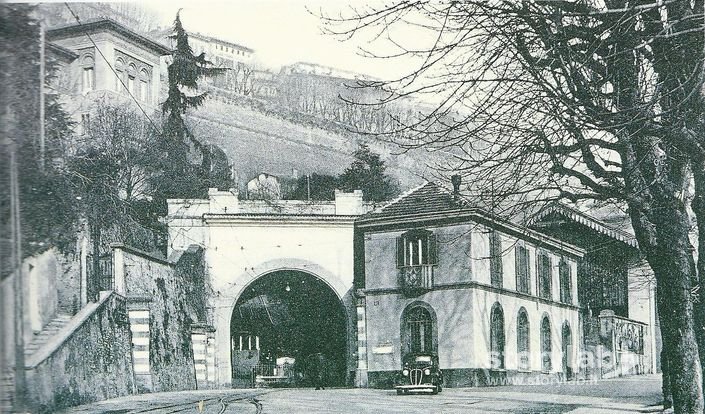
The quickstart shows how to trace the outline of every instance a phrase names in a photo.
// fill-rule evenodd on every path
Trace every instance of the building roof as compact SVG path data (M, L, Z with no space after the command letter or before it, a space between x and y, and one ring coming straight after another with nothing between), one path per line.
M603 221L596 218L591 215L561 203L554 203L543 209L530 219L528 225L533 226L541 222L541 220L552 214L557 214L594 230L599 233L620 241L632 247L638 248L638 244L634 235L630 232L615 228L609 225Z
M119 34L128 39L137 43L159 55L170 55L172 50L163 45L148 38L109 18L102 18L100 19L93 19L85 21L80 24L71 24L58 26L47 30L46 35L48 40L53 40L61 38L85 34L100 31L110 31Z
M580 257L585 253L584 249L557 239L544 233L521 226L499 217L473 204L460 195L455 195L437 184L432 182L427 182L417 187L412 189L386 204L360 217L357 222L359 226L364 227L391 224L400 224L407 226L415 222L423 222L449 219L454 220L459 219L464 220L471 217L486 223L491 223L507 232L531 239L550 246L554 248L563 250Z
M450 193L433 182L427 182L419 186L408 191L397 198L367 214L364 219L375 219L392 218L431 213L440 213L446 211L455 211L468 205L461 198L456 198Z

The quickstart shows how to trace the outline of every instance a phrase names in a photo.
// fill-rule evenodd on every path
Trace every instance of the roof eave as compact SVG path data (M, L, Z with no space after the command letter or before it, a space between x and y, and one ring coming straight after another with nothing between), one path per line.
M367 229L381 226L398 225L412 225L432 221L457 218L469 218L474 217L501 227L506 231L520 235L532 239L537 242L549 245L554 248L564 250L577 257L583 257L587 251L582 248L529 228L517 225L489 214L478 208L460 208L453 210L449 210L441 212L434 212L415 214L402 214L384 217L375 217L359 218L356 222L357 228Z
M95 31L103 29L110 30L143 45L160 56L173 54L171 49L135 32L119 23L109 19L101 19L103 20L92 21L84 23L57 27L46 31L47 40L48 39L75 34L85 34L90 31Z
M595 218L564 205L560 204L550 206L532 218L529 223L529 226L538 224L541 219L554 212L560 214L569 219L575 222L583 225L599 233L607 236L626 244L631 247L638 248L638 242L634 236L624 232L611 228Z
M50 50L58 56L70 62L78 58L78 54L71 50L62 46L50 42L46 42L46 46L48 50Z

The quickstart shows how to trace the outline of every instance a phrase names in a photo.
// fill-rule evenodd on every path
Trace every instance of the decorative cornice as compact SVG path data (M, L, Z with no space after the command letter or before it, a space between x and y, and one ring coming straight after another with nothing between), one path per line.
M413 228L422 225L442 225L460 224L472 219L494 226L509 234L526 239L530 239L537 244L542 244L551 248L561 250L577 257L582 257L586 253L584 249L537 231L501 219L477 208L461 208L456 210L407 215L402 217L378 218L359 218L356 222L357 227L364 230L382 229L393 227L401 229Z
M463 282L434 285L427 293L439 290L449 290L476 289L494 293L502 294L542 303L547 305L556 306L577 311L582 308L576 305L550 300L536 296L507 289L495 287L474 281L467 282ZM364 289L365 296L371 296L393 294L403 295L403 290L399 287L390 288Z
M229 224L236 223L240 224L263 223L277 223L297 225L298 224L311 224L348 225L352 226L359 215L320 215L276 214L228 214L204 213L203 218L206 224Z

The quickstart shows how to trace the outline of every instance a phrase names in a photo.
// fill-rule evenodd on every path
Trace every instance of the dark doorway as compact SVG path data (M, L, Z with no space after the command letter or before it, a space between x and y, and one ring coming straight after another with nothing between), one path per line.
M247 287L236 303L231 321L233 387L265 386L345 386L346 360L346 320L344 308L339 298L327 284L315 276L301 271L285 270L270 273L261 277Z

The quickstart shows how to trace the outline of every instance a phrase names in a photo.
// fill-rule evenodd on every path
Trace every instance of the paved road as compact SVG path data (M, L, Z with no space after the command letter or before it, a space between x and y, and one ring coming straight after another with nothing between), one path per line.
M179 413L260 413L265 414L296 413L384 413L401 414L424 413L560 413L583 414L634 413L654 411L660 399L660 379L657 375L635 378L582 383L504 386L503 387L446 389L439 395L408 395L398 396L392 390L360 389L329 389L318 391L311 389L264 389L209 391L194 391L171 393L150 394L120 398L67 410L63 413L102 414L122 414L135 413L156 414Z

